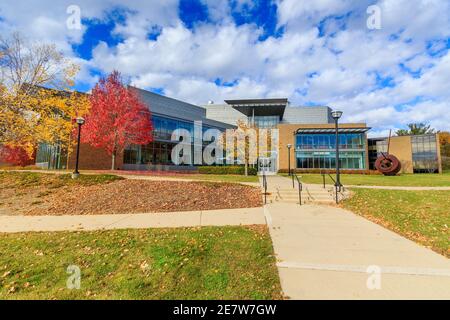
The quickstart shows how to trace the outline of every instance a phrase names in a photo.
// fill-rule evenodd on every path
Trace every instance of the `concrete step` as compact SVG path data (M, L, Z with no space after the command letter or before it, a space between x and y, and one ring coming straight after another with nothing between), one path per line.
M292 196L280 195L282 196L276 195L268 195L267 198L268 201L287 202L296 202L300 201L298 195ZM305 195L302 194L302 202L306 201L311 202L335 202L334 197L326 196L328 197L312 197Z

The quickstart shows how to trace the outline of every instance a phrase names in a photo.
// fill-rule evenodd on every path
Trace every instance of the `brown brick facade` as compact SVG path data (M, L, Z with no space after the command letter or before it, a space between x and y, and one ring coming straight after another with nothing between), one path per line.
M81 170L111 170L112 157L103 149L93 147L87 144L82 143L80 147L79 168ZM70 154L68 162L68 169L72 170L75 168L76 156L76 144L73 148L73 152ZM123 165L123 154L119 154L116 158L115 163L115 169L122 169Z
M400 162L402 167L401 169L401 173L413 173L412 147L411 140L411 136L396 136L391 138L389 152L391 154L398 158Z
M398 158L401 163L402 167L401 172L404 173L414 173L412 153L412 142L411 140L412 136L395 136L391 138L389 152ZM436 134L436 142L437 146L436 147L437 151L438 169L439 173L442 173L442 160L440 152L439 134Z

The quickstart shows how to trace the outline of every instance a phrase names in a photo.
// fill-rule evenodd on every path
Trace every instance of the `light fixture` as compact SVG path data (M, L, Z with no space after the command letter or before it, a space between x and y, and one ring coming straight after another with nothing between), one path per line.
M77 146L76 157L75 170L72 174L72 178L75 179L77 179L78 178L80 174L78 169L79 167L79 158L80 152L81 136L81 132L82 126L85 122L85 119L81 117L77 117L75 120L78 125L78 131Z
M76 119L76 123L79 125L83 125L85 123L85 119L82 117L77 117Z
M341 117L343 113L342 111L332 111L331 114L333 118L334 119L336 120L341 118Z

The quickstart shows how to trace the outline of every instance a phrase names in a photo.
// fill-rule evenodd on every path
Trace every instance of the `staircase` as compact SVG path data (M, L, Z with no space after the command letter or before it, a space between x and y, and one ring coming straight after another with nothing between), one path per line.
M293 187L291 179L285 177L275 176L267 176L267 203L274 203L278 202L289 203L299 203L299 194L297 182L294 183L294 189ZM328 186L324 189L322 185L308 184L303 184L303 189L301 195L302 204L335 204L335 190L334 186ZM338 197L339 201L348 196L348 192L343 191L338 193Z

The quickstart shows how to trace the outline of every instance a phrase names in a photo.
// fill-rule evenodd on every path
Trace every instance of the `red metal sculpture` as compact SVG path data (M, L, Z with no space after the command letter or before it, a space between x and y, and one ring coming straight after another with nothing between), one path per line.
M375 167L378 171L387 176L393 176L400 172L401 168L401 164L399 160L393 155L390 155L389 152L391 133L390 131L388 143L388 148L386 153L381 152L381 156L378 157L375 163Z
M381 153L383 154L379 157L378 157L375 163L375 165L376 169L385 175L392 176L397 174L401 169L401 163L395 156L388 154Z

